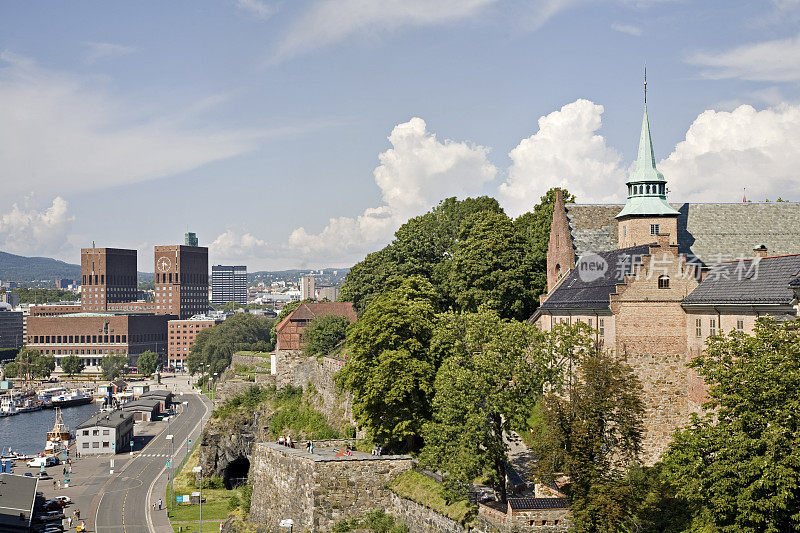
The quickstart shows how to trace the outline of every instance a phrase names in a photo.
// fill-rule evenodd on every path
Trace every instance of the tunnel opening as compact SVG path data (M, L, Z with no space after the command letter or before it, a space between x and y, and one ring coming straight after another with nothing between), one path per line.
M226 489L232 489L247 484L250 465L250 461L244 457L239 457L228 464L224 471L223 478L223 482Z

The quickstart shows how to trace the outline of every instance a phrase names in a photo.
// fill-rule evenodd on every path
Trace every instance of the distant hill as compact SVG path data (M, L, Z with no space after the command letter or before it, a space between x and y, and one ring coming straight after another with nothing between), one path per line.
M55 279L63 278L76 280L80 280L81 272L80 265L67 263L62 261L44 257L28 257L16 255L0 251L0 281L13 281L26 283L39 282L45 282L54 283ZM154 282L154 273L138 272L138 278L139 282Z
M47 280L52 281L58 278L76 279L80 278L80 265L72 264L46 257L25 257L0 251L0 280L7 281L30 282Z

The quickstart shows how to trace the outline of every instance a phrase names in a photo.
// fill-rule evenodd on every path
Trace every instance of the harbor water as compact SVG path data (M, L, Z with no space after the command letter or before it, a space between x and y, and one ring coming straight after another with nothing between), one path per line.
M25 454L35 454L44 451L46 434L52 429L55 421L55 409L44 409L38 411L22 413L12 416L0 418L0 452L5 453L10 446L13 451ZM102 404L94 402L62 409L62 420L74 434L77 426L99 410Z

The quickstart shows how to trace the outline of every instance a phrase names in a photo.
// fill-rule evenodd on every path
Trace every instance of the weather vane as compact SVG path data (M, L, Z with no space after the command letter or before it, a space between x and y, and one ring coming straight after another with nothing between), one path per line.
M645 63L644 70L644 103L646 106L647 96L647 80L646 69L646 65Z

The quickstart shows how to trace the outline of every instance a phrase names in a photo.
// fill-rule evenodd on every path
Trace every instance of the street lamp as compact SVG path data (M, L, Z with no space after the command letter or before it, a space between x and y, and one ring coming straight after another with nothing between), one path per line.
M170 441L170 445L171 449L169 465L170 467L170 474L169 472L170 480L170 512L174 509L173 503L175 499L173 482L174 474L173 462L174 460L174 435L169 434L166 436L166 440Z
M200 522L199 533L202 533L202 486L203 482L202 469L200 466L195 466L192 471L200 474L200 489L199 493L200 493L199 499L200 509Z

